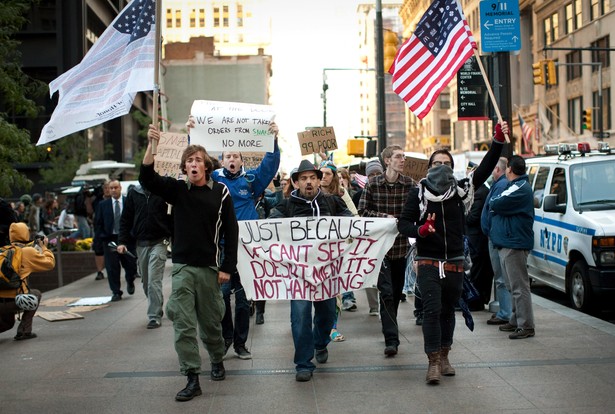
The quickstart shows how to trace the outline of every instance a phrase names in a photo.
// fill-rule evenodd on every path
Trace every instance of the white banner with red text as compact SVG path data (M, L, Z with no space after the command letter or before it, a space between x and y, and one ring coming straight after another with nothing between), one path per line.
M393 244L397 234L396 219L391 218L329 217L304 217L239 221L238 271L248 299L257 300L300 300L321 301L345 292L376 286L379 272L383 258Z

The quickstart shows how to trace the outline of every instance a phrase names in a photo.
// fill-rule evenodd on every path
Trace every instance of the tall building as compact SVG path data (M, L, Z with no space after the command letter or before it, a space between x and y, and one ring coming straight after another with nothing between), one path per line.
M265 1L259 0L163 0L162 21L163 43L184 42L189 42L191 38L200 36L213 37L216 54L224 56L237 55L256 55L259 49L265 49L271 42L271 29L270 18L266 12Z
M360 3L357 8L359 27L359 35L360 75L360 97L358 110L360 114L360 135L377 137L378 133L376 69L376 33L375 28L376 12L374 3ZM407 147L406 141L405 118L405 104L392 90L390 74L385 73L384 81L386 130L387 134L386 141L387 145L399 145L403 148ZM399 12L402 0L382 2L382 14L383 28L392 32L400 37L400 44L403 27Z

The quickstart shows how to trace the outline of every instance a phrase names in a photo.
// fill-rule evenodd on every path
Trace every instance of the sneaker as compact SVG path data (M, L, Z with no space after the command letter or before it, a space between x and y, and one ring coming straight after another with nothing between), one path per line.
M417 326L422 326L423 324L423 314L422 312L416 315L416 320L415 322Z
M496 314L493 314L491 318L488 321L487 319L487 324L492 325L503 325L508 323L508 321L506 320L501 319L496 316Z
M369 315L372 316L379 316L379 310L375 308L373 308L369 310Z
M343 301L343 305L342 306L343 310L348 311L356 311L357 309L356 303L350 299L348 299Z
M104 274L100 271L98 271L96 276L95 279L96 280L100 280L104 279Z
M519 328L509 335L510 340L511 339L523 339L535 336L535 330L530 328L525 328L527 329L521 328Z
M235 353L238 358L245 360L251 359L252 357L251 353L248 351L244 345L235 348Z
M147 329L155 329L160 327L161 325L161 323L155 320L150 320L147 325Z
M513 331L517 330L517 326L511 324L507 322L507 323L500 326L499 329L500 331L505 332L515 332Z
M296 374L296 381L299 382L307 382L311 380L312 376L312 372L310 371L298 371Z
M387 345L384 350L384 354L388 357L390 357L395 356L398 352L398 347L395 345Z
M328 358L328 351L326 348L322 350L316 350L315 355L317 362L323 364L327 362Z

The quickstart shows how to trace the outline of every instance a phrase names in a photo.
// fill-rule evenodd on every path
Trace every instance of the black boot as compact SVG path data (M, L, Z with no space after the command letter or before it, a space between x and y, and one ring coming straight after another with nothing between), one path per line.
M178 401L188 401L194 398L193 397L202 395L202 391L200 387L199 380L199 375L194 373L187 373L188 381L186 387L179 392L177 394L175 398Z
M225 379L225 370L223 362L221 361L222 362L215 363L211 363L211 372L210 376L213 381L220 381Z

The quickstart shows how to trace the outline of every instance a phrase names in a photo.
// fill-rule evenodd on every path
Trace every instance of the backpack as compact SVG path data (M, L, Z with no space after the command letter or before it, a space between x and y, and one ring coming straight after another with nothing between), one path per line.
M17 271L21 267L22 253L21 248L12 245L8 245L0 248L0 290L17 289L21 287L23 282Z

